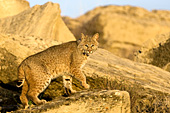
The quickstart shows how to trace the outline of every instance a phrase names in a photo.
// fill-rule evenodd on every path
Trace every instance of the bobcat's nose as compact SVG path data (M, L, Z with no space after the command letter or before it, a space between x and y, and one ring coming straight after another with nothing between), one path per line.
M94 51L90 50L87 52L92 54L93 52Z

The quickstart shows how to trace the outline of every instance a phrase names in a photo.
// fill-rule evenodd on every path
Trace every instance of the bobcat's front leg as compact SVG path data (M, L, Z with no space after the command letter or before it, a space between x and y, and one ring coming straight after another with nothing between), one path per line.
M68 96L69 95L72 93L76 93L76 90L73 90L72 87L72 77L69 75L63 75L63 82L65 90L65 92Z
M87 84L86 81L86 77L82 72L80 69L74 68L70 70L72 71L71 72L75 77L77 79L80 81L81 81L82 85L83 86L87 89L91 88L89 87L91 86Z

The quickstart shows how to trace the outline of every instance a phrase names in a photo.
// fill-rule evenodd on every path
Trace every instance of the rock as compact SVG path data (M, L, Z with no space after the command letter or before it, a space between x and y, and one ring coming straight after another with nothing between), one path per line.
M19 101L19 96L20 94L18 92L14 91L4 88L1 87L3 85L0 83L1 86L0 87L0 112L2 113L6 113L8 111L17 110L18 108L17 104ZM10 87L7 85L3 86L6 87ZM18 88L12 87L15 89L16 89Z
M12 34L24 36L35 36L40 37L46 39L53 39L58 41L65 42L73 40L75 40L74 36L72 34L64 23L60 15L60 9L59 4L55 4L51 2L49 2L41 6L39 5L37 5L22 12L17 15L14 16L1 19L0 20L0 32L6 34Z
M104 77L109 79L118 80L122 80L129 81L133 83L138 83L142 85L143 87L152 89L166 93L169 93L170 95L170 91L169 87L170 87L169 81L170 77L170 73L163 70L162 69L155 66L150 65L136 62L126 59L118 57L103 49L99 49L93 54L92 54L87 63L83 69L84 72L86 76L95 77Z
M50 84L46 91L41 94L38 98L50 101L44 105L34 106L26 110L13 111L16 112L51 112L56 111L65 112L69 109L73 109L72 111L83 112L81 111L93 112L97 111L102 112L112 112L116 111L116 113L120 111L129 113L130 112L136 113L139 112L170 112L170 107L169 103L170 93L169 85L170 73L161 69L161 68L151 65L133 61L116 56L106 50L99 48L88 60L87 64L82 69L87 78L87 82L92 87L87 91L81 91L84 90L79 81L73 79L73 89L76 89L78 92L68 97L63 97L63 88L62 79L60 76ZM69 41L74 37L64 24L60 16L60 12L59 5L49 2L44 5L31 8L15 16L5 18L0 20L0 31L2 32L0 35L0 89L0 97L5 97L2 99L0 98L1 112L17 110L20 102L19 99L20 89L16 89L15 84L11 83L17 79L17 68L20 62L28 56L41 51L55 44L61 44L53 39L63 41ZM89 15L86 20L79 18L75 20L73 19L69 22L70 18L64 18L68 25L74 24L77 28L73 26L71 30L79 29L75 38L79 38L78 33L82 32L87 33L99 32L101 37L99 41L104 48L110 43L116 43L116 38L112 39L113 33L110 25L116 24L115 25L115 27L119 27L119 25L116 26L118 22L112 21L113 16L114 18L120 17L119 20L124 21L124 24L120 24L121 28L125 25L127 20L127 25L135 23L138 27L146 24L145 28L153 30L157 24L151 22L161 20L158 25L169 28L168 17L164 18L159 12L153 10L153 14L146 10L128 6L120 7L116 5L115 9L112 5L107 7L101 7L103 11L97 9L96 13L88 13L84 16ZM141 45L132 41L129 39L125 39L125 41L119 43L119 39L117 37L117 44L128 44L125 46L121 46L126 48L130 46L127 45L133 45L133 47L140 47ZM137 27L127 28L122 31L135 31L133 35L139 30L133 30ZM124 90L126 91L113 91L113 89ZM167 42L165 39L165 43L161 43L164 47ZM148 19L146 14L151 14ZM67 34L68 38L62 38ZM54 38L53 35L58 36L58 38ZM106 20L109 18L111 23ZM86 28L91 28L91 31L90 31ZM12 95L14 91L18 92ZM163 66L168 68L169 65ZM112 12L113 8L116 12ZM140 30L144 30L142 26ZM150 22L149 25L145 23ZM164 26L162 22L166 23ZM136 38L137 42L140 41ZM139 13L136 13L136 9ZM151 28L150 24L153 25ZM140 35L145 36L141 33ZM46 20L44 24L44 20ZM11 104L7 104L11 102Z
M165 70L170 72L170 63L166 64L163 68Z
M58 111L56 112L60 113L76 113L99 112L121 113L130 113L130 98L129 93L125 91L111 90L104 90L100 91L96 91L80 92L76 93L76 94L66 98L61 97L57 98L51 102L49 103L44 104L46 105L35 106L29 109L25 110L21 110L13 112L14 113L19 113L26 112L24 113L31 112L35 113L37 112L50 113Z
M17 68L19 64L20 64L22 60L29 56L33 54L41 51L53 45L61 44L59 42L51 40L52 39L45 39L38 37L32 36L28 36L10 35L0 34L0 65L1 63L0 72L0 81L1 81L6 84L11 82L17 80Z
M111 6L106 6L98 7L75 19L71 19L63 17L66 24L72 32L76 37L76 38L81 36L79 36L79 32L83 32L86 34L92 34L98 31L100 35L100 39L99 39L101 47L108 50L113 53L119 56L131 59L134 59L134 52L140 48L145 41L159 34L165 33L170 31L170 17L165 15L170 15L170 11L157 11L155 10L151 12L145 9L137 7L127 6L117 6L109 5Z
M9 83L13 81L17 80L17 75L16 77L17 73L17 65L18 67L17 62L17 57L12 54L5 49L4 48L0 48L0 56L1 54L0 59L0 65L1 63L0 71L1 69L0 74L0 81L2 81L4 83Z
M166 94L166 98L169 98L170 90L169 91L170 84L169 86L170 73L159 68L151 65L136 62L126 59L118 57L114 55L106 50L102 49L99 49L89 58L87 63L83 69L83 73L87 76L87 83L91 84L91 89L89 90L100 89L114 89L127 90L130 94L132 98L131 99L131 103L132 101L131 107L135 112L138 111L142 112L143 111L151 111L152 108L155 111L156 108L158 111L164 110L168 110L169 106L163 98L165 98L165 94ZM70 106L73 105L68 102L64 101L63 102L61 95L63 95L63 88L62 79L60 76L60 78L52 82L45 92L43 97L47 100L49 99L53 99L48 103L43 106L33 106L29 111L29 109L24 112L30 112L30 110L33 112L37 112L36 110L38 109L38 112L47 111L45 110L50 109L56 108L61 110L60 107L58 106L65 104ZM76 89L78 91L83 89L79 82L73 82L73 89ZM13 58L7 57L3 57L5 58L14 59L14 61L11 61L6 60L7 63L11 64L11 62L16 63L14 62L17 58L17 57L10 53L7 53ZM8 82L14 80L10 78L11 75L6 71L6 77L8 81ZM82 103L85 101L81 101L77 100L78 103L74 104L77 105L90 105L88 104ZM120 110L119 103L117 107L117 104L114 108L110 110L114 110L118 107L117 111ZM95 104L93 105L97 105L98 101L95 103L95 99L91 101ZM17 66L16 65L10 65L12 69L13 68ZM168 106L164 109L162 107L164 106ZM23 110L19 111L16 112L23 112ZM14 73L17 71L15 70L12 72ZM75 96L76 94L70 97L70 98ZM54 102L55 98L57 98L56 101ZM66 100L67 98L62 97ZM89 95L86 97L89 98ZM107 108L110 109L110 106ZM4 84L5 86L8 84ZM58 103L56 104L54 103L56 102ZM142 105L139 103L143 103ZM39 97L42 98L42 96ZM17 103L19 103L18 100ZM115 100L114 98L113 101ZM83 104L78 104L81 103Z
M157 37L149 39L149 40L145 42L141 48L140 48L138 52L136 52L135 61L143 63L151 64L164 69L168 71L169 69L170 57L169 52L170 54L170 33L165 34L159 35Z
M88 60L88 61L83 70L86 76L93 77L105 77L115 79L126 79L131 81L140 83L145 87L163 91L167 93L170 93L170 91L168 87L170 87L168 79L169 80L170 78L169 73L157 67L150 65L135 62L125 59L116 56L107 51L102 49L98 49ZM1 64L1 69L5 70L6 75L5 77L2 73L0 79L3 83L7 83L10 81L16 80L16 71L15 73L18 64L28 55L35 52L40 52L34 48L31 49L35 51L33 51L29 52L24 50L30 50L31 48L28 49L29 45L26 46L21 45L19 44L24 44L24 42L20 41L17 42L17 37L13 43L17 43L9 49L10 46L6 46L6 49L2 49L1 55L1 59L4 58L3 64ZM41 47L42 44L43 46L45 42L43 39L39 44L41 44L37 46L35 46L35 47ZM12 74L8 74L9 72L7 67L10 67L10 70L14 70L13 72L11 71ZM29 36L27 39L26 37L22 39L24 40L28 42L29 42ZM16 50L20 50L25 55L20 56L21 54ZM2 81L3 80L2 78L8 79L7 82ZM47 47L43 47L45 48L39 48L39 50L42 50ZM11 42L10 38L6 43ZM33 42L37 39L34 40L30 38ZM30 48L34 46L30 45ZM7 56L11 56L12 57L7 57ZM53 41L48 41L51 42ZM2 70L1 73L3 72ZM9 78L11 77L12 79Z
M30 8L29 4L30 3L25 0L1 0L0 3L0 8L1 6L0 11L0 18L5 18L6 17L15 15L29 8Z
M69 17L62 17L63 20L69 29L74 35L76 38L76 39L80 38L80 34L85 30L79 28L83 27L82 26L82 23L79 21L75 19L73 19Z

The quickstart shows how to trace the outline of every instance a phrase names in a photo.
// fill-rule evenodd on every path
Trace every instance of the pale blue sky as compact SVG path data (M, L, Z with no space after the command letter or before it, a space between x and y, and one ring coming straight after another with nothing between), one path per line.
M129 5L142 7L148 10L158 9L165 10L170 10L170 0L50 0L51 1L55 3L59 3L60 5L61 11L61 15L64 16L68 16L74 18L79 16L87 12L88 11L93 9L98 6L113 5ZM30 5L31 7L37 4L41 5L49 1L49 0L26 0L30 2Z

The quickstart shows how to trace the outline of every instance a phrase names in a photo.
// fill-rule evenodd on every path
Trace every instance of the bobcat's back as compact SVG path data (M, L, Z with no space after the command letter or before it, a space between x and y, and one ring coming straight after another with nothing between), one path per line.
M82 72L81 69L85 64L89 55L96 51L98 47L98 41L97 43L98 35L99 34L96 34L92 37L85 36L82 34L81 40L68 42L60 45L53 46L43 51L28 57L21 63L18 69L18 87L22 86L23 84L22 93L20 99L23 105L26 106L28 105L28 101L27 96L36 104L41 104L45 102L43 99L43 101L38 99L38 95L50 84L51 80L61 75L63 75L63 79L64 85L65 88L71 90L71 92L75 92L72 88L72 80L71 76L73 76L79 80L80 80L82 84L85 88L89 88L89 86L86 82L86 78Z
M65 43L60 45L53 46L41 52L28 57L23 61L19 67L19 77L21 73L22 76L24 72L22 72L23 68L34 69L32 70L38 71L33 73L37 73L41 71L46 71L46 74L48 74L50 78L51 75L56 75L65 70L65 71L69 71L71 60L72 57L71 56L74 50L75 51L77 47L77 45L76 41L72 41L72 42ZM19 80L24 78L22 77L20 77ZM52 78L55 78L55 76L52 76ZM41 75L40 75L38 76L43 76Z

